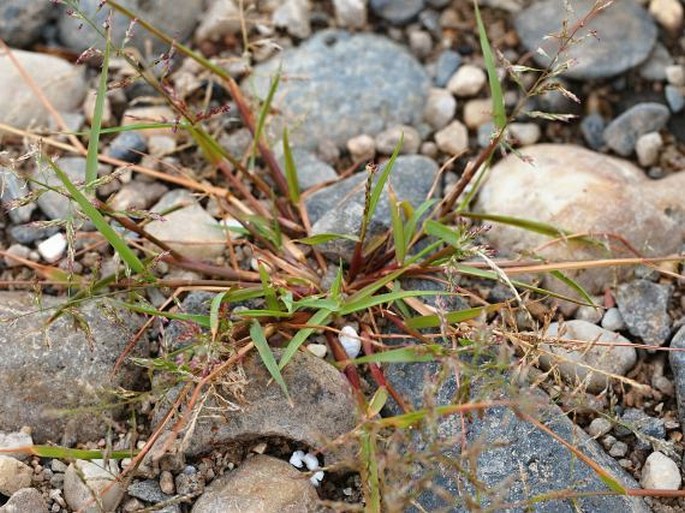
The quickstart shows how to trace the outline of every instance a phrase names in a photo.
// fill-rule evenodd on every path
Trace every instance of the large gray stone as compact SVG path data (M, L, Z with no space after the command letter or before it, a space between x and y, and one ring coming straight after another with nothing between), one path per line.
M140 323L138 318L106 301L89 301L82 303L73 316L67 313L48 326L47 319L64 300L46 296L37 298L28 293L14 292L0 292L0 347L4 348L0 363L0 430L17 430L24 426L31 426L35 443L60 440L66 430L70 439L87 440L97 439L107 432L108 419L120 413L109 408L98 409L113 399L109 391L119 386L129 388L139 385L142 375L141 369L125 365L114 376L110 375L113 365L130 340ZM147 345L143 342L135 352L136 356L145 356Z
M74 66L63 59L45 54L17 50L13 50L13 55L56 110L62 112L80 110L86 91L84 68L80 66ZM0 54L0 75L3 79L0 83L0 122L22 129L32 126L46 127L50 118L49 112L37 98L35 93L25 81L6 53Z
M575 37L583 40L571 45L568 51L561 58L562 62L571 59L575 61L564 75L570 78L582 80L591 80L605 78L617 75L643 62L649 55L656 41L657 29L652 17L634 0L621 0L599 14L576 33ZM590 12L596 0L573 0L569 2L573 12L569 12L564 8L565 0L543 0L535 2L516 17L515 26L520 38L527 49L533 52L534 57L540 65L547 66L552 58L556 55L558 47L558 39L550 38L543 40L547 35L561 33L563 20L567 20L570 28ZM543 48L549 57L537 52L538 47ZM589 33L595 33L596 37Z
M367 34L352 35L344 31L327 30L317 34L297 48L287 50L277 57L255 67L253 75L242 84L245 91L263 99L267 95L272 77L282 66L283 76L273 103L283 117L272 117L271 122L286 123L291 131L292 145L314 149L324 139L331 140L340 147L344 146L348 139L361 134L375 135L390 126L400 124L412 125L420 122L429 86L429 80L421 65L405 50L390 40L379 36ZM280 137L280 129L274 132Z
M647 280L639 279L619 286L616 297L618 308L631 334L640 338L646 344L658 347L665 343L670 333L671 319L668 312L668 308L672 290L670 286L658 284Z
M312 194L304 201L312 224L312 234L331 233L359 236L364 209L365 187L368 174L363 171ZM425 201L438 172L438 166L433 160L422 156L399 156L390 174L389 182L399 201L408 201L415 208ZM388 229L390 225L390 203L388 197L386 184L369 227L368 238L377 235ZM318 246L323 253L334 259L342 258L347 261L351 258L351 254L355 243L347 239L337 239ZM385 166L380 166L376 173L378 177Z
M33 43L40 35L51 17L52 3L45 0L3 0L0 4L0 37L8 45L14 47L25 47Z
M121 5L131 10L134 14L179 42L183 42L190 36L203 9L203 0L121 0ZM77 16L66 15L66 5L59 19L59 34L63 44L80 53L93 45L104 49L104 38ZM150 34L141 25L133 25L131 41L127 44L137 47L141 52L146 52L147 45L151 43L152 57L156 58L170 47ZM102 0L80 0L79 6L84 15L101 29L110 11L107 6L100 8ZM131 20L116 11L112 17L112 40L115 45L121 45L131 26Z

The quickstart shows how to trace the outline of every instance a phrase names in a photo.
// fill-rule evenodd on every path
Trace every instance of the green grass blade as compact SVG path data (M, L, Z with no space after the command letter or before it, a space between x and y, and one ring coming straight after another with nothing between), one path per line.
M444 353L444 348L438 344L430 345L417 345L399 348L376 353L351 360L345 362L345 365L349 364L358 365L373 363L379 364L382 363L408 363L429 362L435 360Z
M364 484L365 503L365 511L369 513L381 513L381 497L379 471L376 450L376 438L373 432L366 430L360 434L360 457L362 465L361 472Z
M478 29L479 37L485 65L488 76L492 100L493 116L493 120L496 127L501 130L506 126L506 117L504 97L497 73L495 61L488 37L481 16L477 0L474 0L474 7Z
M396 196L390 187L388 193L389 194L392 230L396 259L399 266L403 265L407 249L406 245L405 232L402 217L397 200Z
M366 309L370 307L399 300L410 297L432 296L441 295L448 295L451 293L438 291L412 290L407 291L399 291L376 295L369 296L353 301L346 302L338 313L341 315L348 315L354 312Z
M109 30L106 38L101 72L96 98L91 126L87 151L85 176L86 192L90 192L92 182L97 181L98 169L99 141L101 132L104 107L107 90L108 71L111 47L110 33Z
M372 418L379 414L382 409L385 405L389 396L386 386L380 386L376 391L369 402L367 410L367 417Z
M262 105L259 114L253 140L253 146L249 165L249 169L253 169L258 147L267 117L270 111L272 102L280 81L281 75L280 67L273 78L272 78L267 96Z
M125 451L126 450L116 451L86 450L69 448L57 446L39 445L32 446L27 446L27 451L34 455L45 458L68 459L75 459L88 460L109 458L118 460L132 457L140 451L135 450ZM8 453L17 452L16 448L9 448L5 450L0 450L0 453L7 451Z
M282 375L279 367L265 337L262 327L257 321L253 321L250 330L250 335L254 343L265 366L273 378L283 391L290 405L293 406L293 403Z
M297 242L308 245L317 245L329 242L333 240L341 239L345 239L357 242L359 241L359 237L352 235L332 233L322 233L316 235L299 239L295 239L295 242Z
M366 209L364 223L368 227L374 214L381 196L384 187L389 177L395 162L403 145L404 139L404 134L402 134L399 141L387 163L385 164L382 172L378 180L372 189L369 200L368 208Z
M294 206L299 203L300 194L297 176L297 171L289 141L288 132L287 128L284 128L283 133L283 144L284 168L290 199Z
M454 230L434 220L427 220L425 224L425 230L427 234L435 236L451 246L459 250L463 249L465 242L464 233L459 230Z
M270 310L278 311L282 310L278 302L275 291L272 285L269 280L269 274L265 266L260 262L259 263L258 267L261 283L264 291L264 295L267 305Z
M290 341L286 347L281 357L278 368L283 369L285 366L292 358L299 348L317 328L315 327L301 328ZM326 309L320 309L313 314L308 323L315 326L326 325L331 315L331 311Z
M565 274L558 270L553 270L549 274L576 292L590 305L595 306L593 300L584 288L577 282Z
M141 275L148 274L143 264L125 242L107 222L103 216L90 202L71 182L67 176L47 155L45 158L48 163L69 193L96 228L106 239L132 271Z
M409 242L415 236L416 228L422 216L439 200L435 199L430 199L425 201L416 209L412 213L408 220L405 224L405 240Z
M209 320L210 324L210 328L212 340L216 340L218 333L220 322L219 316L220 310L221 305L228 291L224 291L216 295L215 295L211 302Z
M209 315L194 314L178 313L163 311L157 309L146 305L123 302L114 300L113 303L132 311L153 316L166 318L172 320L190 321L196 323L200 326L207 329L212 329Z
M406 320L405 322L408 327L415 329L420 329L440 326L442 317L448 324L453 324L462 322L476 318L485 312L491 312L503 306L499 304L485 307L479 307L449 312L442 315L429 315L414 317Z

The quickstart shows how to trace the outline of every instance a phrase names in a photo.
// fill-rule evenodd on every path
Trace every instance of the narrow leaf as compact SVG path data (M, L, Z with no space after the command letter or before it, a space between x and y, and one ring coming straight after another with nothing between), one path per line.
M371 192L368 206L365 217L365 222L366 226L370 225L371 220L374 214L381 196L382 191L387 181L404 142L404 134L402 134L399 141L387 163L385 164L382 172L377 182L373 187Z
M506 126L506 117L504 97L497 73L495 61L485 27L482 20L477 0L474 0L474 7L478 29L481 48L488 76L492 100L493 118L496 127L501 130Z
M396 259L399 266L403 265L406 254L406 246L404 226L396 196L392 188L389 188L388 192L390 203L391 222Z
M224 291L214 296L212 300L210 308L210 313L209 317L212 340L216 340L218 333L219 326L220 322L219 315L221 305L228 291Z
M415 329L420 329L440 326L441 322L441 317L449 324L453 324L462 322L476 318L485 312L491 312L502 306L498 304L485 307L480 307L448 312L441 316L435 315L429 315L414 317L405 321L408 327Z
M332 240L343 239L351 240L357 242L360 240L357 236L344 234L330 233L322 233L316 235L299 239L295 239L295 242L297 242L308 245L317 245L326 243L332 241Z
M427 234L435 236L439 238L451 246L452 246L459 250L463 249L464 243L464 234L458 230L454 230L434 220L427 220L425 224L425 230Z
M292 408L293 403L288 391L287 387L274 356L267 342L261 325L257 321L253 321L250 330L250 335L256 347L265 366L273 378L279 385L283 391Z
M590 305L595 306L593 300L584 288L577 282L557 269L550 272L551 276L560 281L570 288L575 291Z
M297 175L297 171L289 141L287 128L284 128L283 133L283 142L284 168L290 199L294 206L299 202L300 194Z
M349 364L358 365L372 363L406 363L429 362L435 360L444 353L444 348L437 343L432 345L417 345L404 347L380 352L350 360L345 362L345 365Z
M106 36L103 59L99 84L96 95L96 99L91 126L87 151L85 176L86 192L90 192L91 184L97 179L98 169L98 163L99 143L102 126L103 113L107 88L108 71L111 46L111 33Z

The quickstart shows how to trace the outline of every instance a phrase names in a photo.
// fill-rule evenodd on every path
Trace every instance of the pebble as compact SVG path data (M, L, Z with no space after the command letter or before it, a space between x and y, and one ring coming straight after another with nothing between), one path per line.
M60 112L76 111L80 109L87 89L83 67L73 65L62 59L50 55L19 50L12 50L13 55L33 81L42 91L54 109ZM0 122L21 129L47 126L51 117L46 107L36 99L36 95L26 83L5 52L0 57L0 75L3 79L0 83Z
M628 452L628 445L623 442L617 441L611 448L609 451L609 455L615 458L622 458L626 456Z
M127 0L126 7L158 29L172 36L177 40L183 42L190 36L203 9L203 0L154 0ZM59 36L62 43L76 52L81 52L92 46L104 48L104 39L80 19L65 14L69 7L64 5L58 20ZM147 55L146 47L150 46L154 58L168 50L168 46L138 25L133 32L129 45L133 45L145 55ZM94 22L96 26L101 27L107 18L109 10L100 8L101 0L80 0L79 7L88 18ZM116 12L112 18L112 37L113 45L120 46L130 28L131 22L129 18Z
M94 116L97 99L97 90L92 89L87 92L84 100L82 109L86 120L92 125ZM108 95L105 95L103 105L101 123L101 127L112 127L115 121L113 117L110 99Z
M616 298L618 308L630 333L636 337L640 337L645 344L653 346L660 346L665 343L670 333L671 319L668 313L668 306L672 291L671 286L658 284L647 280L638 279L619 286L617 291Z
M462 62L462 57L458 52L451 50L445 50L440 53L435 64L435 73L434 82L437 87L442 88L446 87L450 79L458 69Z
M621 422L614 427L614 431L617 436L624 437L629 435L635 431L644 435L655 438L660 440L664 440L666 436L666 432L663 419L649 416L642 409L634 408L627 408L621 416Z
M135 107L130 107L122 114L121 121L122 126L127 126L140 124L163 123L174 123L177 119L177 114L169 107L165 105L151 105L153 106ZM119 133L122 135L135 133L147 142L152 136L165 136L175 138L174 127L157 127L155 128L148 128L138 131L131 130ZM130 138L131 146L134 140ZM141 143L136 142L136 147Z
M599 150L605 145L604 136L604 132L606 125L603 117L596 112L584 117L580 124L581 132L588 147L594 150Z
M0 513L48 513L47 506L40 491L35 488L22 488L14 493L5 504L4 506L0 507Z
M33 473L32 468L19 460L9 456L0 455L0 494L10 496L21 489L30 486Z
M651 0L649 4L649 12L662 27L672 34L676 34L682 27L683 23L683 6L679 0Z
M605 435L611 431L612 427L612 423L604 417L598 417L593 419L587 429L589 435L596 439L601 437Z
M682 111L685 106L685 96L682 87L679 87L671 85L667 85L664 89L665 98L668 104L670 109L674 114Z
M145 182L138 180L135 180L123 186L108 202L109 206L116 211L125 211L131 209L138 210L147 209L156 201L168 191L167 186L159 182Z
M424 0L369 0L369 5L371 9L377 16L394 25L403 25L412 21L416 18L419 13L424 7Z
M196 495L200 493L204 490L204 480L202 474L201 475L193 465L186 465L181 473L176 476L175 483L178 495Z
M574 233L612 233L625 237L634 248L649 255L665 255L678 251L683 240L682 225L679 220L679 213L685 211L681 192L684 186L678 172L658 181L648 179L642 170L626 160L614 158L572 145L538 144L521 149L521 154L533 160L534 166L521 160L518 156L508 156L493 167L481 188L475 208L482 212L525 218L561 227ZM527 230L495 224L486 235L495 248L506 254L546 246L539 254L552 261L581 260L606 257L606 253L588 245L547 244L550 238ZM608 269L582 270L573 276L591 294L600 293L608 283L629 274L630 268ZM621 245L607 241L616 255L623 254ZM526 194L512 196L512 191L525 191L536 190L536 195ZM545 279L546 286L557 287L552 280Z
M325 358L328 350L326 344L319 344L313 343L306 346L308 351L314 355L320 358Z
M676 86L685 86L685 66L678 64L674 65L670 65L665 67L665 75L667 80L671 85Z
M366 134L362 134L348 140L346 145L352 159L356 162L372 161L374 159L376 150L374 138Z
M456 110L457 102L452 94L445 89L436 88L432 88L429 93L424 110L423 116L425 121L435 130L439 130L445 127L454 117Z
M668 352L670 366L673 372L674 378L675 392L678 408L678 415L681 425L685 426L685 326L681 326L672 339L670 343L670 347L675 350Z
M289 34L300 39L305 39L311 35L310 14L310 5L308 0L285 0L273 11L272 18L273 23L276 27L285 28Z
M267 94L272 76L281 66L284 73L294 76L306 76L308 80L293 80L281 85L274 97L273 106L282 114L271 118L272 125L286 123L291 130L290 139L292 145L315 150L323 138L328 139L341 148L350 138L363 134L373 136L389 127L400 124L414 126L420 122L429 86L428 76L422 66L405 49L383 37L367 34L354 35L339 30L324 30L315 34L297 48L287 50L265 63L256 66L252 75L243 85L246 92L262 98Z
M0 166L0 201L3 207L8 210L9 216L13 223L18 224L25 223L29 221L35 208L35 203L30 203L20 206L16 206L16 202L25 196L30 192L27 184L24 178L19 176L11 170Z
M18 452L14 453L8 450L11 449L24 447L33 445L33 440L30 434L25 430L8 433L0 432L0 449L2 449L4 456L12 457L18 460L27 461L30 456L23 452Z
M511 139L513 139L514 144L518 146L528 146L537 143L541 136L541 130L539 125L535 123L528 123L514 122L509 124L508 129L508 134Z
M308 479L302 479L303 474L286 462L270 456L258 455L244 461L239 467L212 482L192 508L192 513L243 513L249 511L258 511L262 513L297 513L317 510L319 501L315 488Z
M609 379L603 372L624 376L636 364L637 354L633 347L622 345L631 343L622 336L582 320L571 320L562 324L558 323L551 323L545 333L545 337L586 341L587 343L598 342L603 344L589 348L584 344L573 350L570 345L550 344L544 344L545 351L552 354L542 354L539 361L547 369L554 365L563 377L574 387L579 381L586 385L588 393L599 393L608 386ZM588 367L595 369L601 372L592 372ZM552 355L559 355L558 359ZM575 365L576 361L582 365Z
M461 97L472 97L477 95L482 89L487 81L487 77L485 73L480 67L470 64L465 64L460 67L450 79L447 85L447 89L456 96Z
M438 156L438 149L436 143L429 141L425 141L427 142L422 143L419 153L422 155L427 157L431 159L436 159Z
M95 460L89 461L78 460L70 464L65 473L64 480L64 498L69 506L74 510L79 510L85 513L97 513L103 509L107 511L113 511L124 496L124 490L120 483L116 481L116 476L120 473L114 461L107 466L103 460ZM98 507L97 503L93 500L93 493L97 493L102 504L102 508ZM108 490L104 491L107 486Z
M347 325L342 328L338 336L339 341L348 357L352 359L357 357L360 352L362 343L358 334L354 327Z
M365 0L333 0L333 6L335 15L336 23L342 27L352 29L359 29L365 26L367 21L367 9Z
M648 102L639 104L629 109L610 122L604 132L604 139L609 147L621 156L630 156L634 150L638 139L642 135L662 129L668 121L670 116L669 108L661 104Z
M664 45L657 41L650 55L643 64L639 67L639 73L642 78L652 81L663 81L667 79L666 71L667 67L673 63L673 59L668 50Z
M636 142L635 149L638 159L639 164L644 167L648 167L654 165L658 162L660 153L664 144L663 140L659 132L649 132L639 137Z
M44 239L58 232L60 228L56 226L43 226L32 224L25 224L23 225L16 225L11 227L9 231L11 238L18 243L26 245L32 244L37 240Z
M468 149L469 140L468 139L468 131L465 125L456 119L435 134L435 143L441 151L450 155L456 155Z
M640 483L644 489L671 490L679 490L681 483L681 475L677 464L668 457L659 451L655 451L648 456L642 469L642 473Z
M57 233L37 245L37 249L42 258L49 263L54 263L61 259L66 251L68 244L66 236L62 233Z
M314 153L302 148L291 148L291 152L297 173L298 188L303 191L325 182L335 180L338 176L333 167L319 158ZM274 155L282 169L285 170L285 158L282 143L276 145L274 151Z
M38 206L49 219L58 220L62 220L71 217L75 215L75 205L70 198L56 191L46 189L42 184L46 184L49 187L64 189L64 185L51 168L46 164L41 164L34 173L32 178L36 181L30 183L32 191L45 191L40 196L37 201ZM58 167L65 173L70 181L76 185L81 185L85 182L86 164L86 159L82 157L66 157L59 159L56 163Z
M614 307L608 309L604 314L602 318L601 325L604 329L616 332L624 330L626 327L625 323L618 308Z
M657 36L657 28L651 16L634 0L623 0L619 5L613 5L596 16L574 36L583 39L582 44L571 45L569 49L564 55L564 60L572 59L575 63L563 75L569 78L579 80L594 80L615 76L644 62L654 47ZM541 66L548 66L550 58L555 56L558 41L552 37L542 41L548 34L559 33L564 21L571 26L592 9L595 0L576 0L573 4L573 11L570 16L564 5L564 0L542 0L533 3L515 18L515 27L524 46L533 53L535 59ZM542 44L548 57L536 51ZM599 37L587 36L591 32L596 33ZM637 37L625 37L632 33Z
M152 479L148 479L141 481L135 481L130 484L127 489L127 494L134 497L150 503L156 504L170 499L171 497L161 490L161 474L159 480ZM165 471L171 478L171 482L172 490L175 486L174 483L173 476L170 472Z
M375 140L375 149L381 154L388 155L392 154L399 143L403 136L403 143L399 153L404 155L417 154L421 143L421 138L419 132L413 127L405 125L399 126L392 126L376 135Z
M469 129L476 129L482 125L491 121L492 119L492 100L488 98L486 99L472 99L467 101L464 106L463 113L463 121Z
M40 37L41 33L50 20L52 13L52 6L42 0L4 0L0 5L0 38L11 47L28 47Z
M424 58L430 54L433 48L433 42L430 33L422 30L414 30L409 33L409 47L414 55L421 59Z
M239 33L241 29L240 12L234 0L213 0L210 4L205 15L202 17L199 25L195 31L194 38L196 42L200 43L205 41L218 42L226 36Z

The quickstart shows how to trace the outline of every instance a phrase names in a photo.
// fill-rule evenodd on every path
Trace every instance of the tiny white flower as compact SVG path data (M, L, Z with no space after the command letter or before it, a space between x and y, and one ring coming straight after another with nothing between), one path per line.
M342 328L340 333L338 336L340 342L349 358L355 358L360 353L361 347L361 340L354 327L347 325Z
M303 462L304 457L305 459L305 454L302 450L297 450L292 454L289 460L289 463L294 466L298 468L302 468L304 463Z
M315 487L319 485L323 479L324 477L324 471L317 471L310 477L310 481Z

